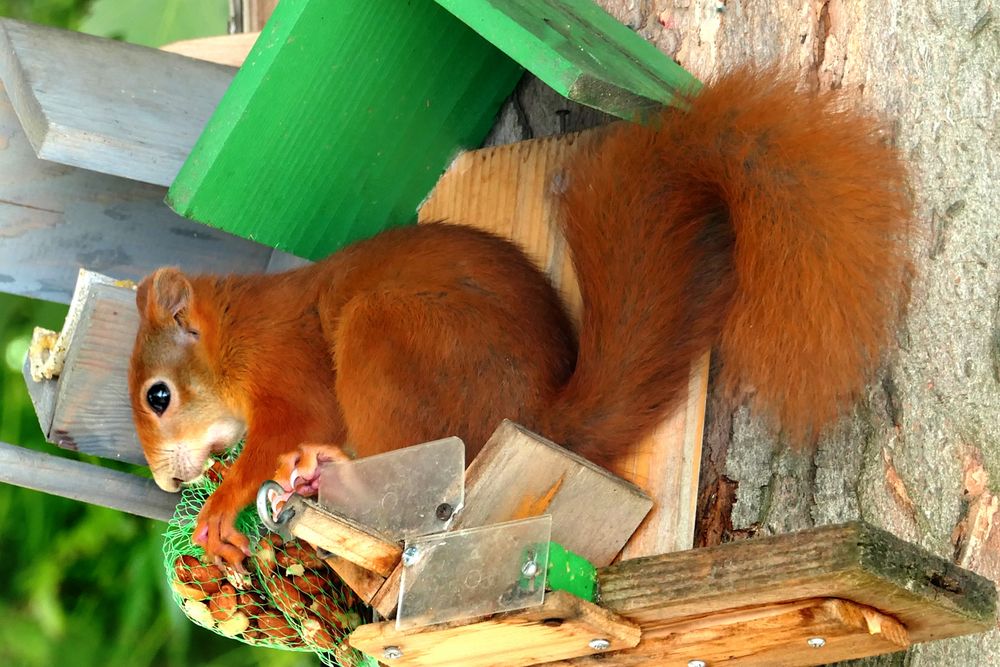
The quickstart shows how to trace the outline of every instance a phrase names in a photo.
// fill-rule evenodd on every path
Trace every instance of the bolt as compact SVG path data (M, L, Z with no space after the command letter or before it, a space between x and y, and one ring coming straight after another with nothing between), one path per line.
M687 662L688 667L707 667L707 663L705 661L698 659L692 659Z
M816 649L824 647L826 643L825 639L821 637L814 637L807 640L807 644L811 647Z
M610 641L606 639L602 638L596 638L589 641L589 647L594 650L599 651L607 650L610 646Z
M537 561L533 558L524 563L522 567L522 573L525 577L532 578L536 577L539 572L539 567Z
M454 510L452 506L448 503L441 503L436 509L435 513L436 517L439 521L448 521L452 517Z
M396 646L389 646L384 648L383 656L384 658L392 660L401 658L403 655L403 651Z
M403 566L410 567L417 563L420 559L421 554L419 550L416 546L409 546L404 549L402 556Z

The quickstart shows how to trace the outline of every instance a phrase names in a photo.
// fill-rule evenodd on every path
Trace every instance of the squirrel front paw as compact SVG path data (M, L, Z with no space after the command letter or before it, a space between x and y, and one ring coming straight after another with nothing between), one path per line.
M320 469L323 464L328 463L349 461L350 457L346 454L340 446L328 444L316 444L310 443L300 445L295 451L282 455L278 460L278 467L273 478L289 495L293 493L303 496L312 496L317 494L319 485Z
M223 561L239 571L243 571L242 566L243 559L250 554L250 540L236 528L235 522L238 511L228 509L212 502L214 495L204 506L199 514L192 540L204 549L207 561L219 564Z

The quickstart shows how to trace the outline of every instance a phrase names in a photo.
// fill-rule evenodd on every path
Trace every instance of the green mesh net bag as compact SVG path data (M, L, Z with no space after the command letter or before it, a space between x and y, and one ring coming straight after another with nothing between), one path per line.
M237 527L250 539L252 556L245 561L246 574L202 562L203 550L191 541L198 514L208 497L219 485L227 467L236 458L237 452L217 458L201 480L185 488L165 534L164 563L175 601L192 621L215 632L253 645L316 653L323 664L344 667L377 667L377 661L349 647L345 638L353 629L372 618L372 613L326 564L318 557L314 548L298 540L283 542L280 537L267 531L251 507L237 518Z

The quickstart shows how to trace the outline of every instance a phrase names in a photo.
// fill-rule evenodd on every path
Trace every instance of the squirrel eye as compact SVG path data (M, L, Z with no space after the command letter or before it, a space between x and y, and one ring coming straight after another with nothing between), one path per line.
M171 396L170 391L166 384L161 382L157 382L151 386L147 392L146 398L149 406L157 415L162 415L169 405Z

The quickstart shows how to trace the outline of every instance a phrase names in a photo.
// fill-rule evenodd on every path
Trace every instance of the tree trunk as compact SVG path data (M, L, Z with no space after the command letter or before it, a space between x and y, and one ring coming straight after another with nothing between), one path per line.
M918 213L913 249L916 271L907 318L898 335L898 345L860 406L822 441L815 455L789 450L742 409L731 411L715 396L710 396L704 452L699 536L701 545L861 518L995 580L1000 580L1000 239L998 174L1000 50L1000 16L993 0L786 0L782 2L693 0L598 0L599 4L703 80L735 63L779 61L801 73L804 84L815 88L848 87L860 89L869 108L895 122L896 139L913 166ZM507 121L491 142L501 143L599 124L603 117L566 102L528 77L504 112ZM880 665L1000 665L1000 631L920 646L907 652L865 662Z

